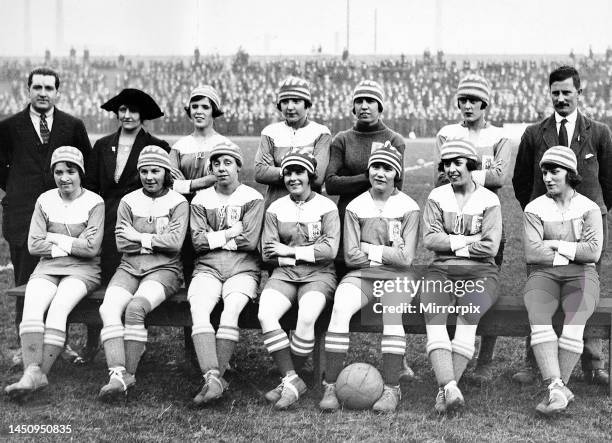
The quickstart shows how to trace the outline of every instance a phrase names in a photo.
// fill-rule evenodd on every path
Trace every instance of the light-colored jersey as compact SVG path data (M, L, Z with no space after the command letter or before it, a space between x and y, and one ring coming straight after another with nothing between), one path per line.
M191 194L190 187L190 180L200 178L210 174L209 167L209 159L210 151L216 146L220 144L230 144L231 142L228 138L219 134L216 134L211 137L206 139L200 139L196 138L192 135L185 136L180 139L173 145L169 154L172 167L175 169L175 173L180 172L179 179L174 180L173 190L182 194Z
M197 193L191 203L190 229L192 242L197 255L194 274L212 269L226 279L240 273L249 272L260 272L260 258L257 248L259 241L263 222L264 210L263 196L256 190L241 183L227 199L222 199L213 186ZM225 234L227 229L240 221L243 225L243 232L228 241Z
M477 184L475 191L460 210L451 183L432 189L425 205L423 218L424 246L435 253L434 263L443 262L448 265L460 264L464 265L473 262L494 264L494 258L497 253L501 239L502 229L502 217L499 199L495 193ZM464 236L478 234L482 236L480 240L467 245Z
M561 211L553 199L545 195L538 197L526 206L524 214L524 244L527 263L554 266L576 263L594 265L599 259L601 254L603 241L603 232L601 212L597 204L583 195L576 193L565 211ZM545 244L545 240L559 240L559 246L557 252Z
M344 256L347 267L352 268L361 268L386 265L401 269L405 269L410 267L414 258L418 241L418 236L420 212L417 203L407 195L398 191L395 195L391 195L381 210L376 207L370 192L366 191L350 202L346 209L344 227ZM361 243L369 243L368 255L361 250Z
M492 125L487 122L483 128L478 131L469 131L465 123L452 124L445 126L439 131L436 137L436 145L434 151L434 182L436 187L449 182L444 172L439 172L437 168L440 161L440 148L448 140L459 139L468 140L473 144L479 156L481 163L481 170L472 171L472 178L478 184L494 191L504 185L510 164L511 156L510 142L503 129Z
M117 227L126 222L143 235L142 243L129 240L120 234L116 235L117 250L123 254L119 268L137 277L142 277L152 272L162 269L173 271L178 274L182 273L182 266L180 258L180 251L186 234L189 214L189 206L185 198L180 194L171 190L161 197L153 198L146 195L142 188L128 194L121 199L117 214Z
M279 199L272 203L266 212L262 237L262 249L264 262L277 266L270 277L296 283L316 281L325 273L336 275L333 261L338 251L340 235L340 222L336 205L330 199L313 192L309 201L296 203L288 195ZM269 241L275 241L296 248L295 258L267 256L263 246Z
M99 278L100 272L100 252L104 229L104 202L100 196L86 189L78 198L70 202L66 202L61 199L58 189L52 189L41 194L37 200L31 221L28 242L28 246L30 254L41 257L35 271L36 274L85 276L91 278ZM88 228L96 228L95 235L88 238L81 234ZM52 237L54 242L49 241Z
M258 183L267 184L268 188L265 199L266 207L279 198L288 194L281 175L280 163L282 159L287 152L295 150L311 154L317 159L317 177L312 186L313 190L319 192L325 178L325 173L329 160L329 154L331 139L331 133L327 127L310 120L306 125L295 130L283 121L268 125L263 129L258 150L255 159L255 179ZM263 158L264 153L272 156L273 164L266 163Z

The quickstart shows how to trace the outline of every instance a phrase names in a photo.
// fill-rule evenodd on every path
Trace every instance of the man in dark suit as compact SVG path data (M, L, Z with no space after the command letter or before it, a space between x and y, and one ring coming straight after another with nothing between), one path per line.
M610 130L606 125L588 118L578 111L578 102L581 94L580 77L575 68L568 66L563 66L554 70L549 77L549 84L552 103L555 111L553 115L527 128L520 142L514 171L513 184L515 195L523 210L528 203L546 192L539 164L543 154L549 148L556 145L569 146L574 152L578 160L578 173L584 178L575 190L597 203L601 210L603 220L604 236L603 250L605 250L608 238L607 215L608 209L612 207L612 136ZM601 341L596 339L585 339L582 364L586 382L608 385L608 375L604 368L604 364L601 348ZM534 379L533 358L528 347L528 363L531 367L516 373L513 378L522 383L529 383Z
M60 81L57 73L49 68L36 68L29 74L27 84L30 102L24 110L0 122L0 188L7 193L2 201L3 211L3 235L9 244L11 260L13 265L15 286L26 284L39 259L29 254L27 243L30 221L37 199L41 193L56 186L50 168L51 155L56 148L66 145L73 146L80 150L86 160L91 150L91 145L84 125L82 121L56 108L55 103L58 98ZM23 306L23 298L18 298L17 302L15 324L19 327Z

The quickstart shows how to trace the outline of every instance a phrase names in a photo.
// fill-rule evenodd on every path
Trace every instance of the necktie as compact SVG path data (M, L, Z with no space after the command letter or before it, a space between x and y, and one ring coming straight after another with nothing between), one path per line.
M559 145L565 146L569 146L568 141L568 136L566 128L567 119L562 119L560 125L560 127L558 137Z
M43 144L48 144L50 136L50 131L48 126L47 123L45 114L43 112L40 117L40 134Z

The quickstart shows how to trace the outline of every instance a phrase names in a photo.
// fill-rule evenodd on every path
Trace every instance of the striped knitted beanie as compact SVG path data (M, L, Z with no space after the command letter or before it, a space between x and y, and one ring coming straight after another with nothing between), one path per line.
M380 105L381 109L384 109L384 94L382 86L378 83L374 81L368 80L362 80L355 88L353 93L352 104L359 98L370 98L376 100Z
M234 158L239 166L241 167L243 163L243 159L242 155L241 150L237 145L231 142L223 142L213 147L209 154L209 157L211 161L216 157L223 155L228 155Z
M144 166L157 166L162 167L168 170L172 170L168 153L160 147L153 145L149 145L144 148L141 152L138 159L137 166L137 170Z
M483 101L488 107L490 103L490 96L491 90L488 81L482 76L475 74L467 74L459 83L456 95L457 98L464 97L475 97Z
M277 95L277 107L282 100L293 98L294 99L300 99L304 100L310 104L312 104L311 92L307 81L298 77L290 76L281 83Z
M197 97L207 97L216 107L220 114L219 115L223 114L220 103L220 96L218 92L215 88L210 85L201 85L194 88L191 92L189 102L190 103Z
M317 164L317 160L312 154L305 152L294 151L290 151L281 159L281 169L283 170L289 166L294 165L300 166L306 169L306 171L314 175L316 170Z
M377 163L382 163L386 164L390 166L395 170L398 177L401 177L402 169L402 159L401 154L396 148L391 145L390 141L386 141L383 147L373 152L370 156L368 162L368 168L370 168L372 164Z
M54 165L59 162L70 162L76 164L80 169L83 174L84 172L84 159L82 154L77 148L70 146L62 146L54 150L51 157L51 170L53 170Z
M540 168L544 163L553 164L561 166L577 174L577 159L575 153L569 147L563 146L553 146L544 152L543 156L539 163Z
M448 160L459 157L462 157L476 161L480 160L479 159L477 152L473 144L467 140L459 139L455 139L446 141L441 147L440 156L441 160Z

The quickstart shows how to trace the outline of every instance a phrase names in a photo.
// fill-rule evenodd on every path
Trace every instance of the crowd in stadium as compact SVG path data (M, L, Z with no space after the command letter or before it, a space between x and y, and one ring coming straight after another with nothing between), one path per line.
M490 81L492 88L492 105L488 112L488 119L495 124L533 122L544 117L550 112L547 96L546 74L566 61L523 59L501 61L447 60L442 53L435 57L426 52L423 57L411 59L402 56L375 61L319 57L296 60L254 60L242 51L232 58L208 57L202 58L196 53L192 59L158 60L132 60L121 56L116 60L86 58L78 60L73 52L70 58L53 59L48 53L46 63L59 71L63 81L62 96L59 106L67 112L80 116L91 133L106 133L116 126L113 115L101 109L100 105L122 88L133 87L147 91L157 100L165 114L164 118L150 123L152 132L171 134L188 133L191 124L183 111L190 89L197 84L211 84L219 91L226 110L225 116L216 123L220 134L258 136L266 125L282 118L275 107L275 94L281 80L289 75L296 75L307 79L310 83L314 100L311 118L331 128L332 134L351 126L353 117L346 112L354 85L363 78L375 80L383 85L388 102L384 117L386 122L405 136L412 132L419 137L433 137L444 123L459 118L454 97L455 85L466 72L479 72ZM612 50L603 57L570 57L583 76L583 111L597 120L612 123ZM23 78L33 66L29 61L4 60L0 64L0 119L21 110L28 100Z

